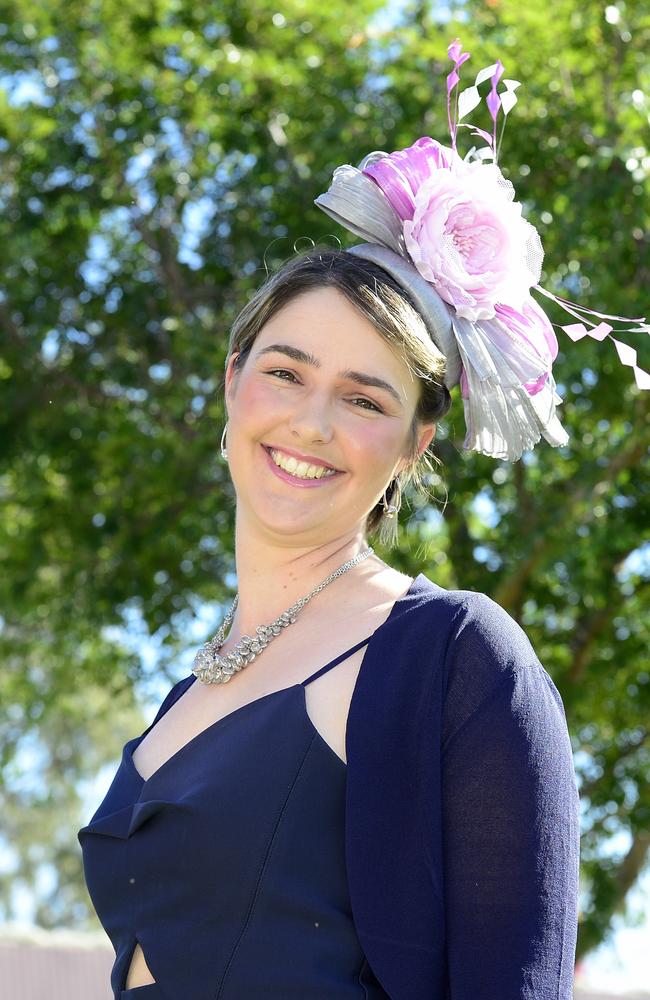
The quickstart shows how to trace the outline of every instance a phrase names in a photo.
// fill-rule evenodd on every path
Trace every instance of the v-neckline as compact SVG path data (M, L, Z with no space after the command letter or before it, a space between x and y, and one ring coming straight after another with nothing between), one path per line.
M305 692L305 682L303 681L267 693L242 705L216 720L191 738L160 764L147 779L137 770L133 757L133 753L137 747L160 720L154 720L140 736L135 737L125 744L123 754L133 773L141 783L143 788L153 781L164 770L207 733L212 733L223 723L236 716L244 710L278 695L284 695L301 687ZM405 593L395 600L387 617L369 636L350 701L354 698L360 674L370 647L380 631L392 621L400 605L409 598L421 579L428 579L419 573L412 581ZM337 759L343 767L347 767L347 763L341 759L323 738L313 723L307 712L305 698L303 694L303 703L307 717L314 731ZM356 648L354 644L350 649L338 654L313 673L317 674L338 659L342 660ZM179 682L189 681L169 708L180 699L198 678L193 673Z
M275 695L283 695L298 688L302 685L299 683L270 692L240 706L210 724L192 737L165 760L159 766L147 779L137 769L133 757L133 753L139 744L149 732L153 725L140 736L135 738L125 745L125 756L130 765L133 772L140 781L144 787L154 780L158 775L202 737L206 734L213 732L223 724L243 711L268 699ZM197 678L193 674L190 682L182 693L183 695Z

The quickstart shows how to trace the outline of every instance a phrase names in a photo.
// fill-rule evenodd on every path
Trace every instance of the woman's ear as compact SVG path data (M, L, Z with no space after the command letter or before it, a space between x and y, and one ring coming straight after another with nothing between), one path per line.
M422 425L419 431L417 457L419 458L424 452L434 438L436 430L436 424L425 424L427 425Z
M236 366L236 360L239 356L241 352L235 352L228 358L226 366L224 382L225 384L225 394L226 400L230 399L234 394L235 386L235 380L238 373Z
M395 472L397 475L412 466L417 459L421 456L434 438L436 429L436 424L421 424L418 430L418 438L417 451L415 457L405 458L400 462Z

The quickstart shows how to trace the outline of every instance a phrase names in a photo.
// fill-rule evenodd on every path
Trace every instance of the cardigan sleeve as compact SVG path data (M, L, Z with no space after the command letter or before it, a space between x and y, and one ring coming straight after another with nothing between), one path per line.
M449 1000L571 1000L578 912L579 800L563 701L550 676L537 659L522 630L507 613L485 597L481 621L467 622L453 650L442 754L443 880L444 885Z

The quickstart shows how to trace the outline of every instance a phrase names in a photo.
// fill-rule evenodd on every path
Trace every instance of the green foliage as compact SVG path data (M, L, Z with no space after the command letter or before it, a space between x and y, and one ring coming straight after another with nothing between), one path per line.
M330 3L254 0L197 5L180 0L92 4L0 0L0 498L1 703L9 709L0 722L6 829L20 856L17 877L33 882L39 863L55 862L60 880L37 914L44 925L88 919L77 854L69 847L79 819L78 789L135 729L134 683L151 674L109 629L135 616L163 645L157 670L168 673L202 602L224 600L233 563L233 494L217 449L224 417L220 386L230 323L253 287L304 238L354 243L312 204L340 162L356 163L370 149L396 149L424 134L446 139L446 43L457 33L472 53L465 80L498 56L522 86L505 132L500 160L546 247L546 286L609 312L639 315L647 311L649 154L642 141L648 122L650 15L639 0L629 0L611 24L601 3L558 0L551 8L505 0L459 5L459 23L436 21L436 5L406 4L396 27L381 28L380 2ZM571 444L558 451L542 445L514 467L462 452L463 418L458 398L437 445L448 493L448 505L417 503L388 561L410 574L422 571L444 586L485 590L521 621L563 695L575 748L584 808L581 953L599 943L646 862L649 838L648 723L650 705L647 524L650 504L648 403L609 343L571 342L562 333L556 367ZM38 746L42 784L20 784L21 761ZM0 904L11 917L10 878L0 875ZM648 369L648 349L628 335ZM433 491L445 495L440 477L432 477Z

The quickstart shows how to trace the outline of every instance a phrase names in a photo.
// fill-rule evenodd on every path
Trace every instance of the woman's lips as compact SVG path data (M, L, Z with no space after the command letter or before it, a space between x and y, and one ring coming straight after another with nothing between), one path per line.
M333 466L331 463L313 456L304 455L290 448L282 446L276 446L273 444L262 443L266 450L277 451L287 456L295 458L297 462L303 462L326 468L338 472L342 471Z
M338 471L332 474L319 479L304 479L294 476L285 470L276 465L267 446L262 445L267 463L272 472L280 479L298 488L312 488L324 486L337 478L344 473Z

